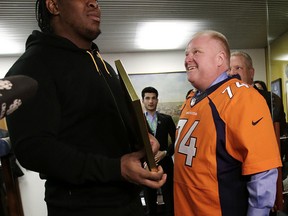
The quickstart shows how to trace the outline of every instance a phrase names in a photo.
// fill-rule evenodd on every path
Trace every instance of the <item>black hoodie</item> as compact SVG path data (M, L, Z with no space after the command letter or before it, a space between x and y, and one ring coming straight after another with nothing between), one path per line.
M50 206L85 207L120 206L139 196L138 188L122 179L120 167L120 157L125 154L131 152L131 144L135 138L130 128L129 114L118 77L110 65L102 59L95 44L92 51L87 51L79 48L67 39L52 35L45 34L34 30L27 40L25 53L19 58L9 71L6 76L22 74L34 78L38 83L38 91L33 99L24 104L7 119L10 136L16 156L23 167L42 174L47 179L46 184L45 200Z

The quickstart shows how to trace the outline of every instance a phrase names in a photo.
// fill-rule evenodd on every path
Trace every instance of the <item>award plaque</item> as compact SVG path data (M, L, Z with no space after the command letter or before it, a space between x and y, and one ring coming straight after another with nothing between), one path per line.
M120 60L116 60L115 63L119 76L122 85L125 92L126 97L129 104L128 104L131 109L131 112L132 118L137 135L137 137L140 147L137 147L140 149L141 147L145 149L146 155L146 160L149 170L153 171L157 171L157 167L154 158L148 134L148 130L146 121L143 112L140 100L136 93L136 92L123 66Z

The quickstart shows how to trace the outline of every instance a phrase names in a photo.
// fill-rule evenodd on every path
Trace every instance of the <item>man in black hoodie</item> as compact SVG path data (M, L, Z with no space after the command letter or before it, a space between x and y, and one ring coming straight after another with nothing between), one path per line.
M98 2L94 0L37 0L36 7L38 24L42 32L34 31L27 39L25 52L10 69L6 76L22 74L34 78L38 83L38 90L35 96L12 115L7 118L7 122L11 141L17 158L23 167L40 173L41 177L46 179L45 188L45 198L49 216L68 216L117 215L125 216L144 215L139 196L139 184L154 188L160 188L167 178L160 166L157 172L151 172L143 168L141 160L144 156L143 151L134 151L133 147L138 141L130 121L129 112L118 77L108 63L103 60L96 45L92 42L101 32L99 27L101 14ZM154 153L159 147L159 143L150 135L150 140Z

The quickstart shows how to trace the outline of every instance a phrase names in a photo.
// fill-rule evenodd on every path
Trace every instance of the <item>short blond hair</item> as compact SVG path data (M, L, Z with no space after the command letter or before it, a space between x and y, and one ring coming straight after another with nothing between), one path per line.
M193 35L191 40L190 41L200 36L206 35L220 42L221 45L224 49L225 53L227 56L227 58L230 58L230 47L227 39L222 33L212 30L203 30L205 31L200 31L196 33Z

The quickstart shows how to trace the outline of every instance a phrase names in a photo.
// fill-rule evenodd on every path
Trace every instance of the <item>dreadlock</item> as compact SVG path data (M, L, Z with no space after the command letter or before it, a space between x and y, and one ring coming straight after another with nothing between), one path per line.
M36 19L38 23L39 28L40 26L41 31L47 33L51 33L53 31L51 26L50 25L51 14L48 10L46 6L45 0L36 0L36 7L35 9Z

